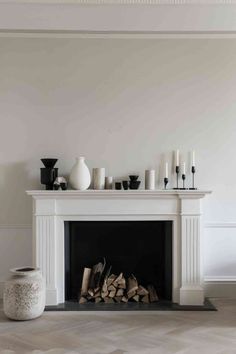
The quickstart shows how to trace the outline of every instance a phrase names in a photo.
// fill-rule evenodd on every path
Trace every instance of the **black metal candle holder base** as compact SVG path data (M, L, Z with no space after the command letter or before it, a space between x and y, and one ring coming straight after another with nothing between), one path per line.
M165 177L164 180L164 189L166 190L167 189L167 185L169 181L167 177Z

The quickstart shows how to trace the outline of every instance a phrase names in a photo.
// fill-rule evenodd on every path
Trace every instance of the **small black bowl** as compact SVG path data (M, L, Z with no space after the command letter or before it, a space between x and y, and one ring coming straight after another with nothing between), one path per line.
M57 162L58 160L59 159L51 158L44 158L40 160L42 161L42 162L46 168L53 168Z
M140 177L137 175L129 175L130 180L133 181L138 181L136 180Z

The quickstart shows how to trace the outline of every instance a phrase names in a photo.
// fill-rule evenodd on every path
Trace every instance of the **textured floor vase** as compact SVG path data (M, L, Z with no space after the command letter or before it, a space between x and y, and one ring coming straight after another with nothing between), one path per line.
M15 320L28 320L33 319L39 317L43 313L45 306L45 283L43 278L39 269L36 269L27 267L25 268L19 268L11 269L12 276L6 281L4 285L3 300L3 306L5 315L9 318Z

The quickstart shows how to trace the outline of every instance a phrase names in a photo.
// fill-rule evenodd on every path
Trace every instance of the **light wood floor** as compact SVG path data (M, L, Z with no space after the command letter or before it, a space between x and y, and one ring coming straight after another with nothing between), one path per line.
M134 312L130 313L104 312L87 313L81 312L47 312L37 320L25 322L16 322L7 320L0 309L0 353L6 354L15 353L32 353L36 354L45 353L62 354L66 353L93 354L170 354L174 353L183 354L236 354L236 300L214 300L219 312L164 312L146 313Z

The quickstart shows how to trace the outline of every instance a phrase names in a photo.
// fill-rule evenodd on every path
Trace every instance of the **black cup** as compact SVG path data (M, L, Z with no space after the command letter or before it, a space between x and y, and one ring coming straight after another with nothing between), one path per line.
M129 182L127 181L122 181L123 188L124 190L128 190L129 186Z
M115 189L117 190L121 190L122 189L122 185L121 182L115 182Z
M60 183L61 189L63 190L67 190L67 183Z

